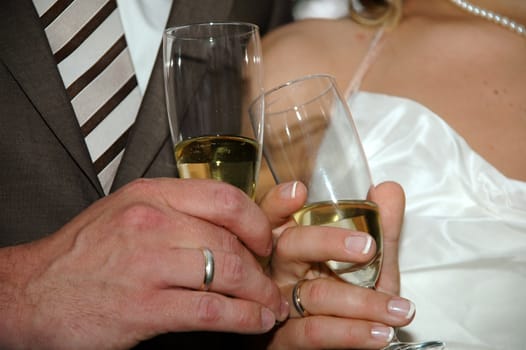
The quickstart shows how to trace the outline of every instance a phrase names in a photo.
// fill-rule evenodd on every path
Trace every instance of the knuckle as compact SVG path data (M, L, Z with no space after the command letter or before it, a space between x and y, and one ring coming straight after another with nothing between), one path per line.
M387 309L387 302L383 303L374 293L369 293L359 296L357 296L355 300L348 302L353 304L356 313L365 316L369 313L374 312L374 314L380 315L384 314Z
M308 343L314 348L323 348L324 343L323 338L324 340L324 334L321 328L314 318L304 318L304 326L303 328L304 332L304 336Z
M144 202L136 202L124 207L118 215L116 223L122 227L132 228L138 231L143 231L160 227L166 223L166 217L160 210Z
M222 235L221 240L221 247L222 247L224 251L236 254L241 254L242 250L244 249L239 240L236 236L230 233L225 231Z
M349 327L345 333L344 334L345 339L342 339L344 343L354 347L358 344L363 343L363 339L367 337L367 333L364 332L364 328L363 324L357 324L357 325Z
M197 319L208 324L212 323L216 323L220 321L222 312L221 307L221 300L216 295L209 293L204 293L200 298L198 302L197 315Z
M286 229L279 237L275 246L275 255L286 257L290 256L290 252L294 251L295 244L294 243L294 238L295 232L300 228L295 226L296 227Z
M260 324L258 324L258 320L261 320L261 317L258 318L254 316L258 313L251 309L239 308L237 312L237 318L236 322L237 324L237 328L242 329L252 329L252 328L260 326Z
M236 285L240 283L244 280L245 276L245 267L241 258L237 255L227 253L224 255L224 259L222 269L222 274L227 284L232 284Z
M245 195L238 189L232 186L225 186L218 186L214 193L215 203L224 210L234 214L239 212L247 206L247 199Z
M142 178L135 180L123 187L122 192L128 195L133 194L147 194L155 192L154 180L150 179Z
M321 283L320 281L313 280L312 282L304 284L301 289L302 302L305 304L305 300L308 305L316 305L318 300L326 300L329 296L328 289L325 283Z

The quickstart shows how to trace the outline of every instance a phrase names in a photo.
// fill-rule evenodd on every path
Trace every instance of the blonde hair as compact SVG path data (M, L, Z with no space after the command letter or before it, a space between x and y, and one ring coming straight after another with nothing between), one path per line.
M373 27L384 26L388 29L394 28L400 20L402 13L402 0L349 0L349 7L351 19L360 24Z

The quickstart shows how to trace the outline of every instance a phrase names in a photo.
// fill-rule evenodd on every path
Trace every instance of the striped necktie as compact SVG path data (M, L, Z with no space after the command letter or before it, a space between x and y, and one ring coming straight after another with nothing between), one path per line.
M142 98L137 82L125 38L122 24L115 0L33 0L43 25L65 87L70 99L100 182L106 194L109 192L124 150L128 133L136 117Z

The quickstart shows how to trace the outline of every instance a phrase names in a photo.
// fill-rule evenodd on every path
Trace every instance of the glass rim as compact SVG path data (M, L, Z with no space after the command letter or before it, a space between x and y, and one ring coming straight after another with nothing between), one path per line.
M274 87L266 91L261 94L251 103L249 107L249 111L252 111L255 106L261 103L262 98L265 104L267 97L273 94L277 91L294 85L303 81L319 79L327 80L329 84L326 89L319 92L316 96L297 105L288 108L284 108L278 111L272 112L267 112L264 104L263 110L266 115L274 115L283 113L294 109L301 106L308 104L326 93L333 88L336 88L336 82L335 77L329 74L321 73L316 74L311 74L295 78Z
M207 34L191 34L187 31L184 35L179 36L174 33L194 28L208 28L220 27L243 28L247 29L234 34L236 36L252 35L259 32L260 29L258 25L253 23L240 21L211 21L209 22L197 22L168 27L163 32L165 36L171 39L182 40L206 40L215 35Z

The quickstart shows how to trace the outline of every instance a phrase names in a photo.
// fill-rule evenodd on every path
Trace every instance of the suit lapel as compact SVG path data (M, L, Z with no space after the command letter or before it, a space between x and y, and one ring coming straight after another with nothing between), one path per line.
M90 157L70 102L67 96L44 32L31 0L1 0L0 5L0 62L6 66L28 97L47 125L70 155L72 159L101 196L103 191L94 171ZM127 147L113 185L114 189L144 175L164 145L170 141L164 93L162 50L160 47L155 65L135 124L131 132ZM233 0L174 0L168 22L166 27L189 23L226 19L231 12Z
M134 179L144 176L148 169L167 142L171 142L168 124L164 91L162 52L162 47L160 47L157 55L156 60L142 104L128 141L125 152L112 187L113 191ZM168 21L167 27L189 23L207 21L215 19L225 19L231 11L232 0L174 0ZM172 159L172 164L167 166L174 167Z
M0 5L0 59L5 65L47 125L53 133L101 196L103 192L93 168L90 157L70 102L67 96L44 32L31 0L1 0Z

